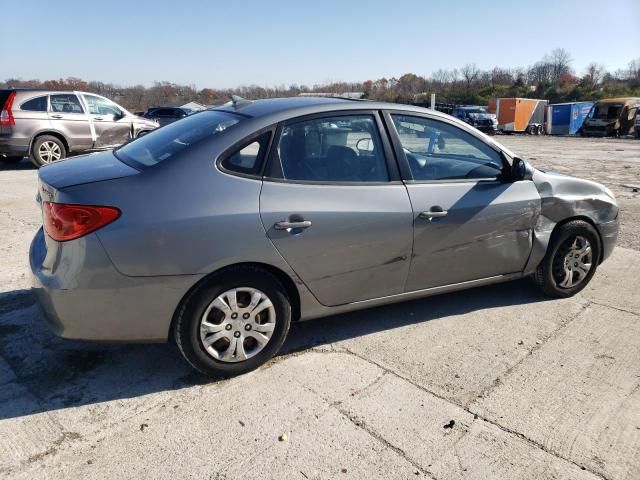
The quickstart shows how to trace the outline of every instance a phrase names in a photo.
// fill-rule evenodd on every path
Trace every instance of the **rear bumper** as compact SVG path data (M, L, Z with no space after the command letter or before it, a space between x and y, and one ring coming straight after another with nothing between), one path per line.
M617 242L619 229L619 214L613 221L598 224L597 227L602 240L602 251L601 262L607 259L611 254Z
M95 234L64 243L55 242L46 236L41 228L33 239L29 254L33 280L33 289L43 313L46 322L55 334L63 338L98 341L159 342L167 340L173 314L180 301L192 285L199 281L199 276L128 277L121 274L114 267Z
M0 135L0 155L12 156L16 156L20 155L25 156L29 153L29 144L23 144L15 142L12 138L2 138Z

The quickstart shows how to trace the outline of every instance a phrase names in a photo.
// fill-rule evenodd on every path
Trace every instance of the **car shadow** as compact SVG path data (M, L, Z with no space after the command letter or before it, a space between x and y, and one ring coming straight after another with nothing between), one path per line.
M0 171L13 171L32 170L36 169L35 165L31 161L29 158L25 157L20 162L14 163L7 163L1 160L0 161Z
M159 392L177 390L222 379L205 378L194 371L185 363L174 344L104 344L63 340L52 334L44 324L34 297L29 289L0 293L0 420L121 399L129 399ZM280 355L285 355L328 344L437 319L455 322L463 322L456 315L497 307L548 301L525 280L489 286L338 315L293 325Z

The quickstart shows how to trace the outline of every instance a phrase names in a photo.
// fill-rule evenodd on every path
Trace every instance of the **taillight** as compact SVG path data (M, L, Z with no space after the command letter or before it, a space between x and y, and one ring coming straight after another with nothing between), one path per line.
M79 238L107 225L117 219L121 213L119 209L113 207L67 204L48 202L43 202L44 222L43 220L45 230L52 239L58 241L66 241Z
M9 94L6 100L5 104L0 114L0 126L10 126L15 125L15 121L13 116L12 109L13 104L16 94L15 90Z

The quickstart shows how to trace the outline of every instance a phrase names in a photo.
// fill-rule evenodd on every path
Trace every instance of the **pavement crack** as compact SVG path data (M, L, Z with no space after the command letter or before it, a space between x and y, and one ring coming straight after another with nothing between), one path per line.
M373 438L408 462L417 470L427 477L434 480L438 480L433 474L424 468L410 457L404 450L390 442L377 432L371 428L363 421L352 415L349 411L342 408L337 404L331 404L331 406L358 428L364 431Z
M580 464L552 450L521 433L504 426L474 411L468 406L457 403L418 384L409 378L402 375L384 366L377 362L362 356L355 352L349 349L345 349L346 352L362 360L378 367L402 380L403 380L422 391L432 396L457 407L474 416L474 421L479 419L499 429L504 432L515 436L524 441L528 444L546 453L586 471L603 480L613 480L603 475L594 471L588 467ZM369 433L376 438L380 438L386 444L391 445L376 432L365 429ZM575 318L588 308L591 303L589 301L575 316ZM339 409L337 405L332 405L336 408L344 415L352 421L348 414ZM399 448L392 446L393 449L403 453L406 459L406 454ZM567 325L574 320L570 320L562 323ZM561 330L564 325L561 325L556 331ZM357 425L362 427L365 423L357 422L362 425ZM427 473L432 476L427 470L423 470Z
M477 394L476 397L468 401L463 407L467 409L480 398L483 398L489 395L496 389L502 385L505 379L509 377L516 369L554 338L563 330L585 312L592 303L589 301L585 304L584 304L576 314L560 322L559 326L540 341L535 343L522 358L512 365L506 370L495 378L491 384Z
M610 308L621 312L631 314L635 316L640 316L640 313L629 310L619 307L602 303L596 302L597 301L592 301L589 303L607 308Z

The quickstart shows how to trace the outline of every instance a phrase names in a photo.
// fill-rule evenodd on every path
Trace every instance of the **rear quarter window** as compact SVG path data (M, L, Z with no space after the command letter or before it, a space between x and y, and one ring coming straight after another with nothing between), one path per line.
M245 141L236 147L223 157L220 165L225 171L249 175L256 175L260 172L265 156L271 136L271 132L269 131Z
M47 112L47 96L42 96L40 97L34 98L23 103L19 108L23 111Z
M190 116L179 122L175 122L151 132L121 147L114 151L115 155L124 162L144 167L150 167L169 159L185 149L203 140L219 134L243 120L242 116L230 112L216 111L206 111Z

